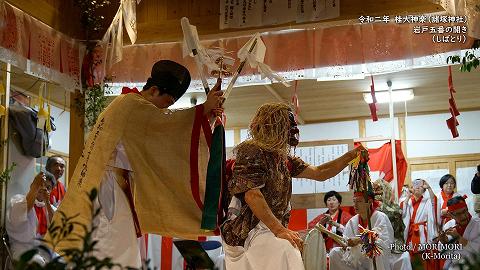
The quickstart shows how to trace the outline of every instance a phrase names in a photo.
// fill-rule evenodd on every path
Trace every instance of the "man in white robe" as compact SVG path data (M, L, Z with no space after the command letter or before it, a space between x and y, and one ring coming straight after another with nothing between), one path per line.
M329 256L329 265L331 270L348 269L374 269L373 264L373 260L365 255L361 250L362 241L359 236L360 234L359 224L364 228L368 228L368 212L371 213L370 221L372 230L378 232L378 238L376 244L382 249L382 254L375 257L376 270L391 270L391 246L394 242L394 233L393 228L386 214L375 209L377 205L373 200L373 193L366 203L363 192L355 192L353 201L355 210L357 214L349 220L345 227L343 236L347 241L348 247L346 250L340 247L336 247L331 250Z
M116 146L105 169L101 183L98 198L94 203L95 207L102 206L99 215L92 221L96 228L93 234L93 240L98 241L94 255L100 259L110 257L112 261L125 267L140 268L142 264L140 250L137 238L141 236L136 212L132 209L133 203L132 191L135 183L135 175L142 172L134 172L131 165L132 161L128 159L124 145L120 141ZM142 92L133 91L125 94L139 94L158 108L163 109L169 107L184 94L190 81L188 70L175 62L162 60L156 63L152 69L152 76L147 82ZM206 116L218 109L220 99L219 82L208 96L203 108ZM175 72L171 71L175 69L181 70L188 79L182 78ZM170 81L177 81L183 82L177 85ZM161 190L157 191L161 194Z
M450 199L447 203L448 210L450 215L453 219L446 223L443 228L444 233L440 235L439 239L444 244L448 243L452 238L455 239L455 243L461 245L456 245L451 248L446 248L447 255L452 256L452 259L447 259L444 265L444 269L459 269L459 267L455 267L455 262L460 258L460 262L466 259L470 259L479 253L480 247L480 218L476 217L472 217L469 213L468 208L465 202L465 197L457 196ZM451 254L456 254L456 257Z
M39 173L34 179L27 194L26 195L20 194L15 195L11 198L6 217L6 228L9 238L13 259L18 260L23 253L39 246L41 242L37 239L43 237L39 231L39 222L35 208L46 208L46 222L49 223L55 209L50 203L49 199L50 193L55 182L54 176L50 174L46 177L44 173ZM50 259L50 255L40 249L38 254L33 257L31 261L43 265Z

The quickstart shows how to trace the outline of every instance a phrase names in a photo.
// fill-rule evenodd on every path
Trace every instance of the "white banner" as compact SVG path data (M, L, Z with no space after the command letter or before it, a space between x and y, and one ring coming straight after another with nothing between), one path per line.
M333 177L325 181L321 182L308 179L298 178L293 178L292 183L292 194L306 194L326 192L332 190L339 192L344 192L349 191L348 182L349 184L349 168L348 166L339 173ZM329 145L305 147L297 147L294 154L299 157L304 161L311 165L316 166L329 162L339 157L348 152L348 144L340 144L336 145Z
M220 0L220 29L235 28L255 27L280 24L292 22L302 23L305 22L312 22L340 17L340 0Z

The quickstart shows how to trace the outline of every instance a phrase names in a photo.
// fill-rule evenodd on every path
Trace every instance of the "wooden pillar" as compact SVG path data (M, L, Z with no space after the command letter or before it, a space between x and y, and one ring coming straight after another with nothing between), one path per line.
M456 161L454 160L449 160L448 165L449 173L455 177L455 178L457 177L456 174Z
M366 136L366 124L365 119L360 119L359 121L358 119L359 129L359 138L365 138Z
M5 93L3 94L0 93L0 104L5 107L5 116L0 117L0 173L5 171L8 167L8 112L10 95L11 65L10 63L0 65L3 71L5 70L2 75L2 82L5 88ZM1 187L1 192L0 196L1 202L1 226L4 226L5 222L6 200L7 191L7 187L8 183L0 183Z
M67 181L70 181L76 166L80 157L81 157L84 146L84 139L85 135L84 126L85 121L84 120L85 115L84 110L80 112L76 105L80 102L83 106L85 102L84 95L80 93L80 91L76 90L75 93L70 95L70 129L69 152L68 177Z
M234 145L238 145L241 141L241 132L240 128L235 128L234 131Z

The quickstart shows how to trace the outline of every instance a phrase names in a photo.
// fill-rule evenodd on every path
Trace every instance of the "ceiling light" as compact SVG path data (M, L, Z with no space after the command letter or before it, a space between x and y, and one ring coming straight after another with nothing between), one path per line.
M350 75L350 74L348 75L335 75L331 76L319 77L318 76L317 81L335 81L352 80L362 80L365 78L364 74L356 74Z
M403 89L401 90L392 90L392 96L393 102L397 102L411 100L415 97L414 96L413 89ZM375 94L377 101L377 103L389 103L390 99L388 91L376 91ZM363 93L363 97L366 103L373 103L371 93Z

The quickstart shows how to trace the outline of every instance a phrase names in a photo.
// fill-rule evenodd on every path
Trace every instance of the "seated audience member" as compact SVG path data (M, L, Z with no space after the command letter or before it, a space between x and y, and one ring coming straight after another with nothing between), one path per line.
M308 224L308 228L311 229L318 223L322 224L327 229L332 232L340 236L343 236L344 227L348 221L352 217L349 213L344 211L340 208L342 201L342 196L337 192L332 190L326 193L324 197L324 202L328 209L325 213L320 215L314 219ZM324 234L326 250L328 253L332 247L339 246L329 237Z
M20 194L15 195L11 198L6 217L6 227L10 242L13 259L18 260L21 255L26 251L34 248L40 244L38 238L40 238L46 233L47 228L55 209L50 203L50 192L55 183L55 179L53 175L47 172L40 172L34 179L27 194L26 195ZM50 256L40 249L40 253L36 255L31 260L42 265L46 263Z
M440 188L441 186L441 190L436 196L436 201L435 205L436 209L435 214L438 228L442 228L443 225L451 219L447 209L447 201L453 197L460 195L455 192L456 185L456 181L455 177L450 174L445 174L447 175L442 176L439 182Z
M379 236L377 243L382 249L382 254L376 257L375 261L377 270L387 270L392 269L390 248L394 240L394 235L393 228L388 218L384 213L377 211L378 203L374 201L374 193L368 194L368 201L365 200L365 196L363 192L355 192L353 200L355 210L357 214L350 219L345 226L344 237L347 241L348 248L344 249L340 247L334 247L330 252L329 261L330 269L334 270L347 269L374 269L372 260L364 254L361 250L362 241L359 236L360 235L359 224L364 228L368 228L368 212L371 213L370 221L372 230L378 232Z
M60 156L52 156L47 159L46 166L46 171L54 175L56 183L52 189L50 196L50 203L56 207L57 207L63 199L65 195L66 190L63 184L60 179L63 175L65 171L65 166L66 164L64 159Z
M469 213L468 208L465 202L465 196L455 196L447 201L448 213L452 219L445 224L443 228L443 232L439 236L439 240L444 244L451 243L451 240L461 245L455 245L455 248L445 248L446 252L453 258L445 261L444 269L455 269L455 261L461 262L466 260L464 259L472 259L477 254L480 249L480 218L476 217L472 217ZM453 257L453 253L457 255L457 257Z

